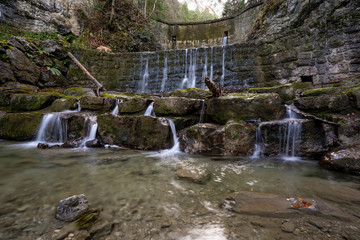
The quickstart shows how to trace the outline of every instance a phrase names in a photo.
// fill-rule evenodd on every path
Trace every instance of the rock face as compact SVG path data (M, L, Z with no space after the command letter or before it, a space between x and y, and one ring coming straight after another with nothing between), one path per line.
M336 94L332 95L328 94L330 95L324 95L309 97L305 97L297 99L294 102L295 106L301 110L308 112L324 112L322 111L331 112L340 112L342 111L350 108L349 100L347 96L344 94Z
M0 84L3 84L7 82L12 82L16 81L16 79L12 70L10 64L2 61L0 61Z
M209 171L205 169L195 168L193 169L178 169L176 173L177 178L182 179L186 179L193 182L203 184L207 182L210 178L211 176Z
M76 220L76 219L87 211L89 207L88 205L88 201L84 193L79 195L75 195L60 201L56 210L56 214L55 217L60 220L64 221L69 222Z
M339 139L342 143L345 146L360 145L360 119L352 118L341 121L338 131Z
M269 94L233 94L222 97L216 98L207 99L206 101L207 109L206 113L209 120L219 123L224 124L229 120L233 119L244 120L250 118L260 118L263 120L272 120L280 118L283 114L285 110L283 106L280 98L278 94L273 93Z
M12 50L8 49L6 52L9 57L13 70L15 76L18 81L35 85L39 81L40 73L40 72L36 65L27 58L24 53L23 53L19 50L16 48L12 48Z
M248 215L253 215L265 217L286 218L294 218L301 217L305 215L317 215L315 216L331 219L341 219L347 221L350 217L342 212L338 209L319 200L307 199L299 200L299 198L273 194L253 192L235 192L222 203L223 208L230 210L236 213Z
M158 118L147 116L114 116L110 114L103 114L98 116L98 133L105 144L113 145L113 144L125 147L148 150L156 150L169 148L173 145L172 134L167 120L163 118Z
M321 158L320 165L326 168L331 169L339 170L360 174L360 146L355 146L351 147L347 147L345 148L332 150L328 152Z
M245 155L250 154L254 147L255 133L256 129L254 125L241 121L230 121L224 126L207 123L195 125L183 130L180 135L180 149L185 152L190 153L213 154Z
M179 97L165 97L161 98L158 98L154 99L154 109L156 116L181 116L190 115L198 112L201 110L202 102L201 100L195 99L191 99Z
M72 98L64 98L58 99L53 102L51 106L51 112L60 112L66 110L73 110L77 108L78 106L78 99L74 97Z
M208 96L212 96L211 95L210 91L198 88L191 88L189 87L184 90L180 89L175 90L171 95L171 97L182 97L196 99L204 99Z
M150 103L150 100L142 98L133 98L127 101L121 102L118 104L119 108L119 113L120 115L125 114L139 114L139 113L143 114L147 107Z
M28 140L32 138L36 135L38 127L42 119L43 115L42 113L8 113L0 119L0 138L4 139L15 140Z

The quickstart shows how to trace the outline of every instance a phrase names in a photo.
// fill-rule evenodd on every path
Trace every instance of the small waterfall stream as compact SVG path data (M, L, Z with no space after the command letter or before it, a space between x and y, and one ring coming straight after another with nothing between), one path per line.
M147 108L144 114L144 116L152 116L156 117L155 113L153 109L153 106L154 102L151 102Z
M145 62L145 67L141 83L141 92L145 92L146 90L147 84L148 86L149 74L149 60L147 56ZM143 57L141 54L141 59L143 59Z
M163 72L163 76L161 86L161 92L164 92L165 90L165 85L167 80L168 74L167 59L167 54L165 51L164 63Z
M170 149L161 150L160 153L155 154L152 156L155 156L163 158L172 157L176 155L181 153L180 148L179 139L177 136L176 128L174 123L172 119L168 118L167 119L167 120L170 126L172 132L174 145L172 145L174 146Z
M98 126L97 120L97 116L90 116L85 120L85 124L88 125L87 130L87 135L83 140L80 146L80 147L85 148L86 148L86 142L91 141L96 139L96 135Z
M264 156L264 152L265 148L264 147L264 143L261 130L261 123L259 123L259 124L256 131L255 140L254 152L252 156L252 158L259 158Z
M188 82L188 77L187 73L188 69L187 59L188 53L188 49L185 49L185 71L183 80L180 86L180 89L183 89L186 83L187 84Z
M121 100L117 99L116 98L116 103L114 108L111 113L111 114L115 116L118 115L118 105L120 101L121 103Z
M66 132L67 128L66 123L62 118L61 120L61 114L59 113L49 113L51 114L46 114L43 118L40 124L39 130L36 137L35 142L50 143L64 143L66 140Z
M222 74L220 80L220 86L224 87L225 71L225 60L226 50L227 38L229 37L225 36L223 38L223 42L222 59Z

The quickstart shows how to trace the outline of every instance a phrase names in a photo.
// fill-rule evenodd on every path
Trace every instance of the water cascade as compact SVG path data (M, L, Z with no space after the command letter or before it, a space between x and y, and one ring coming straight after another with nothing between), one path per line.
M120 101L119 99L116 99L116 103L114 108L111 113L111 114L115 116L118 115L118 105Z
M194 49L190 49L190 59L189 72L189 76L188 87L196 88L196 73L197 63L198 49L196 48Z
M177 136L176 128L174 123L172 119L168 118L167 119L167 120L170 126L172 132L174 145L173 146L171 149L168 149L160 151L161 152L152 156L155 156L164 158L168 157L171 157L180 153L181 153L180 149L179 140Z
M208 61L207 50L205 53L205 61L203 69L202 78L201 77L202 81L204 80L207 75L208 77L207 65L208 67ZM202 84L202 88L205 88L206 87L204 81Z
M146 57L145 64L145 68L142 79L141 84L141 92L145 92L146 88L148 84L149 76L149 69L148 64L149 66L149 61L148 57ZM142 58L143 58L142 54L141 57Z
M147 108L144 114L144 116L152 116L156 117L155 113L153 109L153 106L154 102L151 102Z
M199 122L197 123L202 123L204 122L204 118L206 110L206 105L204 99L202 102L202 106L200 114Z
M165 51L164 63L163 72L163 76L161 86L161 92L164 92L165 88L165 84L167 80L168 69L167 64L167 54Z
M51 113L45 115L42 120L36 138L36 142L60 143L64 143L66 139L66 132L67 128L66 121L63 120L60 113Z
M226 48L227 40L227 36L223 37L223 42L222 57L222 74L220 80L220 84L223 88L224 84L225 72L225 62Z
M211 60L210 75L210 81L213 81L213 60L214 62L213 57L213 46L211 46Z
M297 159L295 155L296 151L295 152L296 144L301 138L302 121L295 112L292 111L290 106L286 106L286 113L284 119L283 118L284 123L280 125L279 132L280 137L279 144L279 151L283 158L287 160L295 160Z
M86 147L86 142L91 141L96 139L97 127L98 129L97 117L95 116L91 116L87 118L86 118L85 122L87 126L87 135L82 142L81 147Z
M259 124L256 131L255 139L255 143L254 152L252 156L252 158L259 158L264 156L264 152L265 148L264 147L264 143L261 130L261 123L259 123Z
M187 60L188 53L188 49L185 49L185 72L183 80L180 86L180 89L183 89L185 85L186 83L187 85L188 79L187 73L188 69Z

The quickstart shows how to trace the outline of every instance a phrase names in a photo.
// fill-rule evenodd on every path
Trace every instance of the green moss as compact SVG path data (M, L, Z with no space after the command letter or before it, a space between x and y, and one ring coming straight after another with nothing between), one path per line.
M308 90L302 93L302 97L317 96L325 94L329 94L336 93L340 90L337 88L316 88L318 89L314 89Z
M98 215L100 214L96 211L92 212L90 212L86 213L78 218L75 223L78 228L82 230L85 229L89 229L98 219Z
M38 113L8 113L0 119L0 138L12 140L26 140L30 139L34 137L37 131L39 125L44 114Z

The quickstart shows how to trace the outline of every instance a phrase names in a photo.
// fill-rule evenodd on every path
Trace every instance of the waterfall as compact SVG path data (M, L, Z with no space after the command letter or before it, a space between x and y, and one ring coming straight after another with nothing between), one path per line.
M293 106L286 106L286 113L284 119L282 119L286 122L280 126L279 131L279 135L280 139L279 144L279 151L283 158L287 160L295 160L297 159L295 155L296 153L296 144L301 138L302 122L296 113L291 110L291 107L295 107Z
M180 150L179 140L177 136L176 129L175 125L172 119L168 118L167 119L167 120L170 126L172 132L174 145L173 146L171 149L168 149L160 151L160 153L151 156L161 157L165 158L168 157L172 157L182 152Z
M167 80L167 74L168 70L167 65L167 54L165 51L164 62L163 75L161 87L161 92L164 92L165 90L165 84Z
M66 139L66 130L67 132L66 122L62 120L59 113L54 113L50 114L46 114L43 118L40 125L39 130L36 137L36 142L41 142L60 143L64 143Z
M198 49L196 48L194 49L190 49L190 56L189 73L189 78L188 87L196 88L196 75L197 61Z
M118 115L118 105L120 101L119 99L116 99L116 103L114 108L111 113L111 114L115 116Z
M222 57L222 74L220 80L220 86L222 87L224 86L225 70L225 58L226 50L227 38L228 38L226 35L224 38L223 36L223 40Z
M201 81L203 82L206 76L208 75L207 71L208 59L207 52L205 49L205 62L202 75ZM205 83L202 83L202 88L205 88Z
M142 79L141 86L141 92L145 92L146 90L146 88L148 84L149 76L149 72L148 68L149 60L147 55L145 63L145 68ZM143 58L141 54L141 59Z
M84 139L81 144L81 147L85 147L86 149L86 142L91 141L96 139L97 128L98 128L97 118L96 116L92 116L88 118L86 118L85 122L88 123L87 131L87 135Z
M187 62L188 49L185 49L185 71L183 80L181 84L180 89L183 89L185 85L186 83L187 85L188 79L187 73L188 69Z
M252 158L259 158L264 156L264 143L261 130L261 123L259 123L259 124L256 131L255 141L254 152L252 156Z
M153 111L153 106L154 102L151 102L146 110L144 114L144 116L154 116L154 117L156 116L154 110Z

